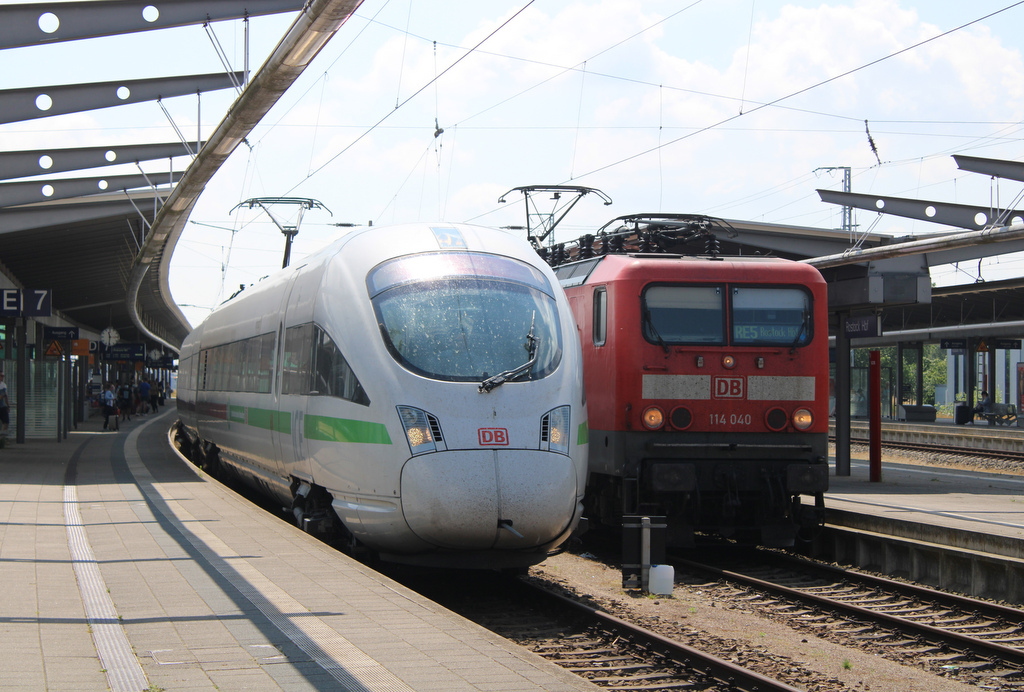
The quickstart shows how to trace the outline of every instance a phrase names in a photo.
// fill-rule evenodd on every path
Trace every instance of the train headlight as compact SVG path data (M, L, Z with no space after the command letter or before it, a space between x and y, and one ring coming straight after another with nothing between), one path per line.
M735 367L736 363L734 356L730 355L724 355L722 359L722 363L723 367L727 369L731 369Z
M664 424L665 417L663 412L660 408L652 406L648 408L643 412L642 419L644 426L651 430L656 430L661 428Z
M439 442L441 441L440 428L436 418L430 414L420 409L407 406L398 406L397 408L411 452L414 456L420 454L437 451Z
M806 430L812 426L814 421L812 412L809 409L801 408L794 411L792 418L794 427L800 430Z
M570 406L562 406L551 410L542 416L541 423L541 449L569 455L570 431Z

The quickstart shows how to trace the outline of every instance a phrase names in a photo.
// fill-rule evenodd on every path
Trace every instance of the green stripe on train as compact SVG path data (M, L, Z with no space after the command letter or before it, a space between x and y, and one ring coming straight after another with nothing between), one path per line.
M588 422L584 421L578 426L577 441L577 445L587 444L589 439L589 431Z
M379 423L312 415L306 415L304 429L306 439L337 442L376 444L392 444L391 440L385 425Z
M287 434L291 434L291 413L258 408L250 407L247 410L247 423L252 426Z

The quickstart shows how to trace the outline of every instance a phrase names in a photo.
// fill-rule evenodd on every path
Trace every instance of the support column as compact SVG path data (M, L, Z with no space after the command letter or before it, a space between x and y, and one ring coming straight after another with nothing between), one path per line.
M924 354L924 344L919 342L917 349L917 356L916 371L917 377L915 397L915 405L924 405L923 396L924 398L924 384L923 386L924 370L923 362Z
M26 320L25 316L17 318L16 336L18 347L17 354L16 399L15 403L17 414L15 443L23 444L26 440L27 396L28 371L29 365Z
M851 362L850 353L850 343L845 331L845 325L849 312L837 312L838 325L835 338L836 357L836 399L835 412L836 420L835 427L836 451L835 455L836 467L836 476L851 476L850 429Z
M897 343L896 371L896 409L893 413L893 419L899 420L899 408L903 406L905 397L904 376L904 364L905 350L903 342Z
M872 350L869 354L869 395L868 399L869 409L869 482L878 482L882 481L881 458L882 435L881 424L881 355L879 350Z

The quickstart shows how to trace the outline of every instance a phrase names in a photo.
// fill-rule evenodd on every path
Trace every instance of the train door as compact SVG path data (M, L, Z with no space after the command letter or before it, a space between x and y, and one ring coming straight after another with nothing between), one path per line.
M277 401L278 413L274 436L274 443L286 474L306 480L312 480L305 434L305 420L312 366L313 340L314 326L312 321L313 305L322 271L297 272L288 290L283 313L284 317L279 326L280 359L281 365L278 370L279 382Z
M308 399L308 382L311 365L313 323L306 323L283 328L281 395L279 397L279 414L282 424L278 433L277 445L287 474L311 481L305 437L305 418Z

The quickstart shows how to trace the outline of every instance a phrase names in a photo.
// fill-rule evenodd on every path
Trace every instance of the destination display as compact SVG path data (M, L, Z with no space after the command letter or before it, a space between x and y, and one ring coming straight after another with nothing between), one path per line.
M139 361L144 362L146 359L145 343L119 343L107 348L106 357L111 360L132 361Z
M758 342L792 342L802 336L803 327L799 324L745 324L734 326L734 339L739 342L753 341Z

